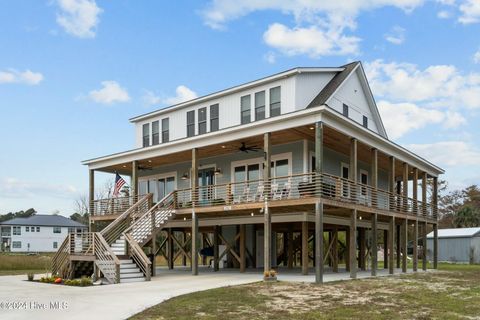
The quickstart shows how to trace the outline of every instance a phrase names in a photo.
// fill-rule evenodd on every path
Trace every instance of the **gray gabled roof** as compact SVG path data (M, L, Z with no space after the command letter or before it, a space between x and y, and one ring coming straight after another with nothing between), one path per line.
M438 238L467 238L471 237L480 236L480 227L476 227L472 228L461 228L443 229L439 229L438 232ZM427 238L433 238L434 234L432 230L427 236Z
M360 64L359 60L345 65L341 67L345 69L342 71L337 73L323 89L319 93L310 103L307 107L308 108L317 106L324 105L327 101L337 90L340 86L351 73L355 70L356 66Z
M65 217L60 215L49 215L37 214L27 218L14 218L0 223L0 225L11 225L32 226L49 226L72 227L86 227L85 225Z

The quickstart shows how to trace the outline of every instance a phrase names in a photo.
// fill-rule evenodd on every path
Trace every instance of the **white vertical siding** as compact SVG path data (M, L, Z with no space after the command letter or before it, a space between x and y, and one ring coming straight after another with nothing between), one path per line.
M359 79L358 71L353 74L350 77L330 100L328 103L330 107L341 113L343 112L343 105L344 103L349 106L349 118L361 124L363 123L363 116L368 117L368 128L373 131L379 133L377 124L375 121L364 91L363 87Z
M337 73L333 72L324 72L320 73L301 73L295 77L295 110L305 109L308 105L320 92L333 77Z

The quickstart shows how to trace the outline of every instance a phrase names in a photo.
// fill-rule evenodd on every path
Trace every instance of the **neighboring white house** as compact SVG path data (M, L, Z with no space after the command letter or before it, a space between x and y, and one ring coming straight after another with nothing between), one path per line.
M1 250L15 252L53 252L57 250L69 232L80 232L87 231L87 227L80 223L59 215L44 215L39 214L26 218L15 218L4 222L0 222L1 236Z
M458 262L465 263L471 262L478 263L480 262L480 227L475 228L442 229L438 230L438 240L439 244L438 261ZM432 258L433 238L434 234L432 232L427 235L427 249L430 260Z

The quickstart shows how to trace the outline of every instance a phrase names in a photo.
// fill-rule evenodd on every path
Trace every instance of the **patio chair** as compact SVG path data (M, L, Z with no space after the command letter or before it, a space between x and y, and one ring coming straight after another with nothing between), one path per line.
M259 202L264 200L264 192L265 188L263 184L259 184L257 187L257 190L253 199L253 201L259 201Z

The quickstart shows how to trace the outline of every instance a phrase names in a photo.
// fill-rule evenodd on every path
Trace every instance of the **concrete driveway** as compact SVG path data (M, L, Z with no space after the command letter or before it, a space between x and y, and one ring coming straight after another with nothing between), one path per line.
M100 319L104 320L113 319L124 319L145 309L173 297L188 293L226 286L245 284L260 281L262 277L262 271L249 271L242 274L235 270L223 270L219 272L201 268L199 276L192 276L188 270L181 267L174 270L159 268L157 272L158 276L147 282L85 287L77 287L59 286L26 281L26 276L0 276L0 319L47 319L51 320L60 319ZM299 269L286 271L281 269L278 278L282 281L314 282L313 268L308 276L302 276ZM327 272L324 277L325 282L344 280L349 280L349 274L343 270L339 273ZM358 271L358 278L365 278L370 277L370 271ZM388 276L387 270L379 270L379 276ZM396 269L396 274L401 274L401 270ZM19 303L15 305L7 303Z

